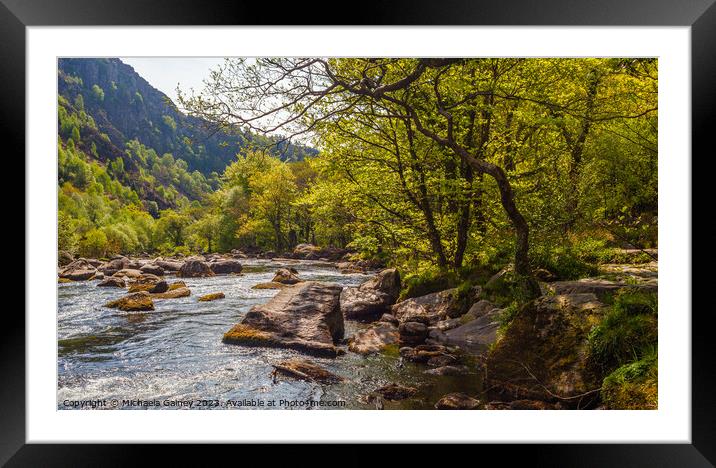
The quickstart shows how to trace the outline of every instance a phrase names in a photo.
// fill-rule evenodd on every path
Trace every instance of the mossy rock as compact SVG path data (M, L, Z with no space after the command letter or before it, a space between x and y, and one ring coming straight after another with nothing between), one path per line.
M343 378L328 371L312 363L302 359L289 359L272 365L278 373L303 380L313 381L326 384L338 383L343 381Z
M204 295L198 298L198 301L205 302L212 301L225 298L225 294L222 292L215 292L217 293L212 293Z
M152 280L147 280L145 281L138 281L130 285L128 290L131 292L146 291L152 293L162 293L168 291L168 284L163 280L154 281Z
M521 307L501 337L489 351L486 363L486 383L490 389L490 399L505 401L524 399L547 401L561 401L566 405L583 408L598 402L598 390L601 386L601 378L588 364L588 335L591 329L599 323L606 310L604 304L598 301L594 294L572 294L559 296L544 296Z
M154 310L154 305L150 294L144 291L133 293L110 302L106 303L104 307L113 308L117 308L123 311L139 311Z
M652 355L640 360L621 366L604 379L601 395L605 406L610 409L630 410L635 409L645 409L649 410L658 409L658 361L655 351Z
M282 289L286 287L289 287L289 285L277 282L270 281L272 282L267 282L259 283L251 287L251 289L261 290L264 289Z
M314 282L303 282L292 287L283 289L267 303L253 306L244 316L241 323L237 324L224 334L222 342L241 345L288 348L315 355L335 358L341 351L336 346L344 336L344 323L339 301L341 286L334 284Z
M181 288L185 288L187 287L185 283L182 281L177 281L168 285L168 291L170 291Z
M179 288L171 289L165 292L161 293L151 294L151 297L158 299L168 299L184 297L190 296L191 292L189 288L185 287L181 287Z
M224 343L272 347L279 346L280 342L274 339L270 333L264 332L247 325L241 324L237 324L224 334L222 340Z

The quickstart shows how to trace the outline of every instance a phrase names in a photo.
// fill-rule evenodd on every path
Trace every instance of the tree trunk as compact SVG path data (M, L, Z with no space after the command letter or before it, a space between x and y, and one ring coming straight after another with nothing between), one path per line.
M516 240L514 262L514 271L525 296L525 299L539 297L541 293L539 286L532 274L529 258L529 227L526 220L517 207L514 198L514 193L505 172L501 167L483 160L478 159L472 156L464 149L455 144L453 148L460 156L478 172L489 174L496 181L500 194L501 203L515 230Z
M432 249L436 256L437 256L438 266L442 271L447 270L448 266L447 258L444 252L439 232L436 226L434 217L424 182L421 179L420 190L420 196L419 207L423 213L426 222L428 238Z
M514 271L526 297L531 298L539 297L541 293L539 286L533 276L529 260L529 227L524 217L518 209L514 201L514 196L511 185L503 170L497 166L494 166L494 171L490 174L496 181L500 191L501 201L503 207L511 221L515 229L516 235L516 241L514 263Z
M465 250L466 250L470 226L472 198L472 184L474 176L472 167L463 163L463 177L470 186L464 200L460 205L457 229L457 242L453 262L455 270L461 269L463 263Z

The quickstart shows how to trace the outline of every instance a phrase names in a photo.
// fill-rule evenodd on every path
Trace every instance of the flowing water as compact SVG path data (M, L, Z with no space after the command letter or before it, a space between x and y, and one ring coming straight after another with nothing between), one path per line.
M155 300L155 311L129 313L103 307L104 303L127 293L121 288L96 288L97 280L58 284L58 409L76 409L81 401L103 400L108 408L133 409L171 409L182 408L203 409L263 408L272 409L372 409L375 404L361 403L358 398L386 384L395 382L419 388L415 397L398 402L385 402L385 409L429 409L444 394L458 390L476 397L482 385L476 374L457 377L440 377L423 374L426 367L406 362L401 365L396 352L365 357L349 352L335 359L307 357L293 350L246 347L221 343L222 335L241 319L251 306L268 301L277 290L251 290L252 285L271 280L276 269L287 266L295 267L303 279L338 283L344 286L355 286L369 277L361 274L342 275L330 264L306 261L292 262L246 259L243 274L182 279L191 290L192 296L177 299ZM273 378L271 364L291 357L303 357L346 379L342 384L325 385L283 377ZM224 292L227 298L209 302L198 302L197 297L212 292ZM346 321L346 338L366 325ZM141 400L138 406L124 405L123 400Z

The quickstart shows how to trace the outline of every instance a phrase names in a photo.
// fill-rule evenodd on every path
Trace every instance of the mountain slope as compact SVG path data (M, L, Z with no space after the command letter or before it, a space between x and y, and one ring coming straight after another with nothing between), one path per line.
M269 139L239 131L230 133L211 127L204 121L181 113L166 95L154 88L128 65L115 58L88 59L84 58L65 58L58 61L58 93L69 103L77 103L79 95L85 112L94 120L99 134L87 136L97 147L100 158L114 160L123 152L127 143L135 139L158 154L170 153L176 158L186 161L189 171L197 170L207 176L214 172L220 173L240 150L250 145L268 146L273 142ZM315 154L314 150L298 146L281 144L270 150L283 160L301 160L305 154Z

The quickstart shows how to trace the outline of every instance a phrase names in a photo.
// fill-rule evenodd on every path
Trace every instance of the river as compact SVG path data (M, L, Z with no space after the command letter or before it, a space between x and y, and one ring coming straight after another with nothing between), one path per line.
M155 301L155 311L128 313L101 306L127 293L121 288L96 288L97 280L58 284L58 376L57 409L76 409L78 401L95 400L118 401L120 409L222 409L231 408L300 409L373 409L375 405L359 401L360 397L387 383L398 383L419 388L415 396L399 402L385 402L385 409L432 409L436 401L446 393L460 391L473 395L478 394L482 384L477 373L464 376L434 376L424 374L425 366L407 362L401 364L396 352L366 357L349 352L335 359L307 357L293 350L246 347L221 343L222 335L241 319L251 306L268 301L278 291L250 289L257 283L270 281L276 269L289 266L296 268L302 279L337 283L344 286L355 286L370 277L362 274L341 274L331 265L319 262L245 259L243 274L182 279L192 291L191 297ZM283 377L273 378L271 364L290 357L303 357L346 379L344 383L325 385ZM227 298L210 302L198 302L197 297L212 292L223 292ZM346 320L346 338L366 325ZM158 402L158 406L121 404L123 400Z

